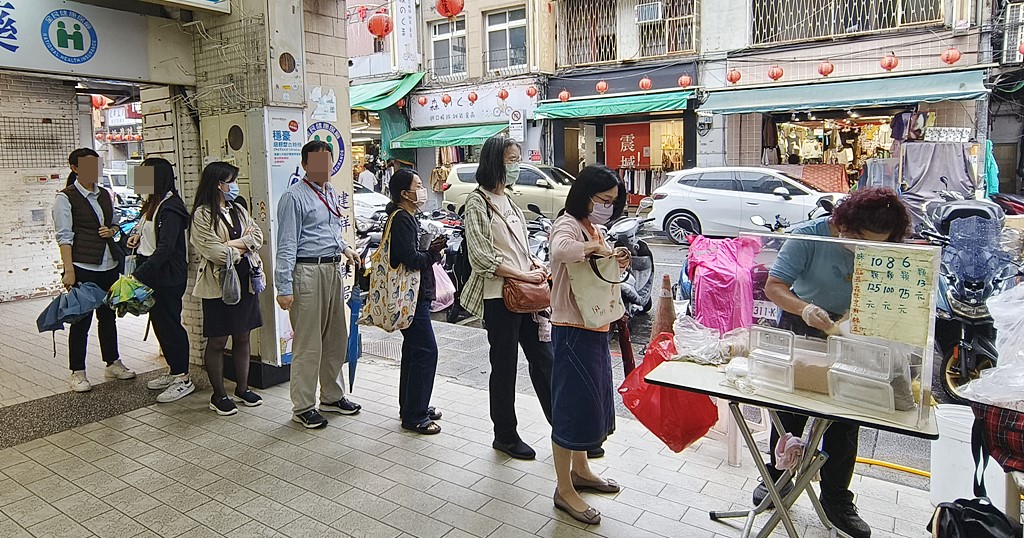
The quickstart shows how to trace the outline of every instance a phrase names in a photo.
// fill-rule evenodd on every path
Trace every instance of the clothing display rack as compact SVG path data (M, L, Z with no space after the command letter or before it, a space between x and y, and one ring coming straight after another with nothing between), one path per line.
M629 205L638 205L640 200L645 197L652 195L653 191L665 183L667 176L663 167L659 165L645 167L631 167L619 168L617 172L623 180L629 199Z

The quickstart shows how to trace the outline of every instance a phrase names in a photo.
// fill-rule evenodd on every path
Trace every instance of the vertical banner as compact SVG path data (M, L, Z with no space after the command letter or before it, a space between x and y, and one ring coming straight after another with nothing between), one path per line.
M606 158L605 162L611 169L624 168L638 168L650 166L651 147L650 136L650 124L613 124L605 126L605 140Z
M305 141L304 117L302 109L292 109L268 107L266 110L264 132L266 137L267 159L269 174L268 182L271 222L269 238L266 242L270 247L269 259L275 260L277 240L277 206L282 195L289 186L301 180L303 173L301 166L301 149ZM291 360L293 334L288 313L280 309L276 302L276 293L267 293L263 307L265 313L272 308L273 316L267 316L274 320L273 326L265 322L264 328L271 328L274 332L273 336L264 334L260 336L277 340L276 354L273 358L277 365L289 364ZM268 272L268 278L273 279L273 272ZM271 262L270 267L274 267L276 263Z

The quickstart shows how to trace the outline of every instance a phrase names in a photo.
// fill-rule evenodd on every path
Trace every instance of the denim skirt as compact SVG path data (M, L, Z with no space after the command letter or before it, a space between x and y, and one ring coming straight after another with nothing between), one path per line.
M579 451L595 449L601 446L606 438L614 429L614 394L608 333L571 327L553 326L552 337L554 358L552 372L552 440L561 447L570 450Z

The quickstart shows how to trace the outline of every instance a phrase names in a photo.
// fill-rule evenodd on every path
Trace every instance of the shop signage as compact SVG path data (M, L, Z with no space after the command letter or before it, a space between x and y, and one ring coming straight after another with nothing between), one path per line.
M328 89L325 94L322 88L318 86L312 89L309 96L310 104L314 105L314 109L311 115L311 120L318 121L333 122L337 121L337 100L333 89Z
M392 49L392 65L394 71L405 73L413 73L419 70L418 35L416 17L416 0L391 0L391 7L395 20L394 41Z
M320 121L310 125L306 132L306 137L307 141L319 140L326 142L331 145L333 155L335 160L332 171L332 175L336 174L341 170L345 157L345 148L344 141L338 129L332 124L328 122Z
M537 82L529 80L519 80L506 82L414 93L408 100L411 126L415 128L475 124L508 123L513 111L522 111L526 120L532 119L537 103L537 96L529 97L526 90ZM427 104L423 107L417 102L420 96L427 97ZM469 99L469 93L476 93L478 99L474 102ZM500 99L499 94L503 90L508 93L505 99ZM442 97L447 94L451 99L449 103L445 104Z
M0 0L0 67L67 74L71 73L131 80L146 80L149 70L147 43L148 24L145 16L62 0Z
M116 127L136 124L141 123L142 118L141 111L141 103L135 102L130 104L109 108L106 112L106 125L109 127Z
M605 138L606 158L605 163L612 168L634 168L650 166L650 124L645 123L641 124L614 124L605 126Z
M916 250L858 246L856 250L852 283L853 291L851 302L851 330L855 335L874 336L922 347L926 346L931 327L930 320L934 313L932 302L936 260L936 252L932 250Z
M542 157L540 151L532 148L529 152L529 161L531 162L538 163L542 161Z
M515 110L510 114L509 123L509 137L516 141L521 143L525 141L526 126L525 123L525 112L520 110Z
M167 5L189 9L198 9L226 14L231 12L230 0L142 0L147 2Z

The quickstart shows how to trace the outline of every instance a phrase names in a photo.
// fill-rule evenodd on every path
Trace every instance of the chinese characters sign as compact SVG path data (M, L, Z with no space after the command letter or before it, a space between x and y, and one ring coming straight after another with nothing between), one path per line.
M14 6L9 2L0 4L0 48L1 48L13 53L19 48L18 43L18 21L14 17Z
M613 169L646 167L650 167L650 129L649 124L615 124L605 126L605 139L606 165Z
M531 119L537 104L537 96L530 97L526 91L535 81L525 80L486 84L475 87L452 88L439 91L412 94L408 100L408 109L412 128L420 128L456 125L508 123L514 111L523 111L525 119ZM420 95L427 98L427 104L423 107L417 102ZM470 101L469 93L476 93L476 102ZM447 94L452 99L446 105L443 98ZM502 89L508 93L505 99L500 99Z
M935 276L935 265L936 253L932 251L859 246L856 250L854 264L851 321L851 329L854 334L865 336L874 336L922 347L926 346L930 325L930 319L933 315L932 293Z

